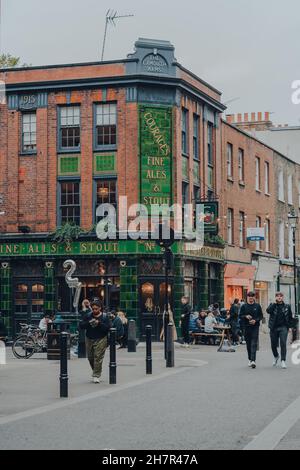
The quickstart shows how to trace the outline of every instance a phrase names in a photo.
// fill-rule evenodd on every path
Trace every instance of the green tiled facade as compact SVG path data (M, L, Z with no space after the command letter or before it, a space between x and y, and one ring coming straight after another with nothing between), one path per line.
M53 263L46 263L45 266L44 274L45 280L45 297L44 310L45 314L50 314L54 312L55 312L55 278L54 267Z
M2 263L0 270L0 309L3 315L6 327L10 336L12 329L12 319L11 315L12 309L12 274L11 267L9 263Z
M138 258L137 257L133 258L127 258L125 267L121 266L120 271L120 307L122 311L126 312L127 316L129 320L134 320L138 323L138 263Z
M181 313L181 299L184 294L184 260L181 258L175 257L174 264L174 317L176 325L178 326L180 321Z
M100 154L102 155L95 155L94 158L94 173L96 174L116 172L116 157L114 154L106 155Z
M199 308L207 309L207 308L209 304L209 295L208 274L208 263L206 262L202 262L200 268L200 281L199 288L200 292L199 293L199 304L200 302Z

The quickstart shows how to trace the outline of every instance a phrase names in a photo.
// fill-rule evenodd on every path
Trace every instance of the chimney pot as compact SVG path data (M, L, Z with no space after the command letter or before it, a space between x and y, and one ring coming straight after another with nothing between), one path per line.
M261 122L262 120L262 112L258 112L258 121Z
M237 122L242 122L242 115L240 112L237 116Z
M253 113L252 111L251 116L251 121L254 122L256 121L256 113Z
M250 114L246 113L244 115L244 121L247 122L249 121L249 115Z

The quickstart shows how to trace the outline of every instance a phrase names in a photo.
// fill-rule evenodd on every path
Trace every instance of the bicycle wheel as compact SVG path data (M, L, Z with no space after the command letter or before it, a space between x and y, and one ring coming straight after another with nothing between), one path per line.
M33 339L29 337L25 336L22 336L17 338L14 342L12 346L12 351L15 357L19 359L28 359L34 354L35 350L35 343Z

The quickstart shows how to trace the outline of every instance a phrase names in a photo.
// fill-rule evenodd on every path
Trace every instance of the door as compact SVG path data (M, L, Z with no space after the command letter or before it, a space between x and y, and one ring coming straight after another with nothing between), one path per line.
M152 335L154 341L160 341L160 337L163 324L163 316L165 305L165 281L161 279L149 280L141 280L140 287L140 331L141 339L145 341L145 330L146 326L151 325L152 327ZM168 286L169 300L172 310L172 282L171 280Z
M44 313L44 298L45 288L43 282L40 280L24 280L26 281L19 280L14 283L14 305L13 332L15 336L20 330L20 323L29 323L38 324Z

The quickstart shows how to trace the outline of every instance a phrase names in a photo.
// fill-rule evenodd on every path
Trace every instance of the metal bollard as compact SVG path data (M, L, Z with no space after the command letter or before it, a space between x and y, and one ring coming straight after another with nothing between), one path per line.
M163 322L164 340L164 348L165 360L167 360L167 353L168 335L168 331L169 317L169 313L167 312L164 313Z
M64 332L60 334L60 397L63 398L68 398L68 350L67 352L68 346L68 333Z
M110 331L110 354L109 375L109 384L114 386L117 382L116 372L117 368L116 357L116 330L117 329L113 328Z
M86 352L85 337L85 333L83 330L79 329L78 338L78 357L79 359L86 358Z
M131 320L129 321L128 334L128 353L136 353L137 346L136 343L136 324L135 320Z
M167 357L166 366L167 368L171 368L175 367L175 350L173 338L173 324L171 323L170 322L168 326L167 343Z
M146 374L148 375L152 375L152 326L146 326Z

